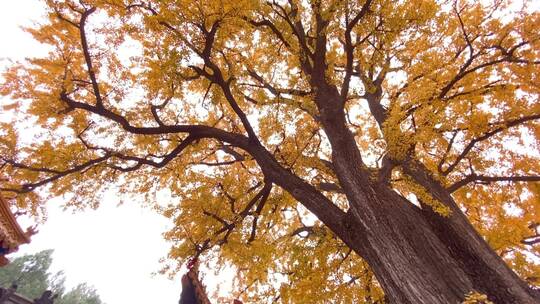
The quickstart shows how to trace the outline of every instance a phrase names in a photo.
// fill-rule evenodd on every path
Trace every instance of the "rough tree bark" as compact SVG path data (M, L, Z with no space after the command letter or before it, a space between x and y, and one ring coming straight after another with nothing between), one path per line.
M473 290L487 294L494 303L538 303L539 298L504 262L478 234L452 199L450 193L439 184L420 163L410 161L405 164L406 172L452 210L451 216L447 218L433 212L429 205L419 209L399 195L381 181L373 181L368 172L362 169L363 164L352 134L346 126L345 116L340 106L338 91L320 77L322 90L318 90L317 103L321 113L321 120L332 147L332 161L340 184L349 201L350 207L342 231L335 231L354 251L367 260L383 287L391 303L459 303L464 295Z
M342 188L349 201L350 208L343 220L343 225L337 229L328 225L348 246L365 259L372 268L391 303L459 303L467 293L474 290L487 294L494 303L537 303L539 298L504 262L487 244L478 234L452 199L450 193L434 180L421 164L410 161L405 165L406 172L444 203L452 209L452 215L447 218L433 212L429 206L418 208L399 195L383 182L373 180L367 170L363 170L363 164L352 134L346 126L344 114L339 105L337 90L325 83L316 98L321 111L321 120L332 146L332 160L335 172Z

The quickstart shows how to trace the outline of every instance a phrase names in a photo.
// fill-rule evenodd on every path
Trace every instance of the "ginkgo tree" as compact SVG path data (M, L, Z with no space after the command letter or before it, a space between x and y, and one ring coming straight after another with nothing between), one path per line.
M12 120L2 124L0 147L2 175L8 178L1 190L10 193L19 207L38 215L46 199L63 195L69 198L68 204L77 208L96 207L104 190L114 187L123 196L143 197L174 222L174 228L164 235L173 244L164 271L174 274L189 257L236 268L235 294L251 302L318 303L469 303L486 298L495 303L539 303L540 155L540 14L523 3L497 1L373 0L255 1L44 0L48 8L47 21L26 30L49 49L48 55L12 65L3 75L4 110ZM156 201L156 192L167 190L169 202Z

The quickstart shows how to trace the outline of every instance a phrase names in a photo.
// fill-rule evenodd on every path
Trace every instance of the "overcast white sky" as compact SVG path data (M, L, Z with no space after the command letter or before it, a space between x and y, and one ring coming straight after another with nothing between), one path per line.
M54 270L64 270L69 287L85 281L95 287L103 300L108 304L178 303L179 295L181 291L180 276L173 281L161 276L151 274L160 268L158 260L167 254L169 246L162 238L161 233L167 230L168 221L151 211L132 204L117 206L119 199L112 195L106 198L98 210L75 213L62 212L59 207L59 202L51 201L48 206L49 217L46 223L38 227L39 233L32 238L31 244L22 246L17 254L33 253L46 249L54 249ZM37 0L3 0L0 9L0 26L3 42L0 46L0 69L6 65L9 60L20 60L43 53L43 48L34 42L31 37L20 29L20 25L30 25L34 21L39 20L43 13L42 4ZM218 283L208 277L206 284L211 285Z

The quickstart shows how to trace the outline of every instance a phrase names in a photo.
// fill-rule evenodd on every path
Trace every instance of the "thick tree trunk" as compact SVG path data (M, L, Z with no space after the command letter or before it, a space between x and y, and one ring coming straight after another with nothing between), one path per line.
M488 295L490 300L496 303L528 303L532 297L536 299L536 303L540 303L540 295L527 286L491 248L487 243L477 232L457 205L449 193L440 183L433 179L426 168L419 163L407 163L404 167L406 173L414 178L416 182L428 189L431 194L452 210L451 216L447 218L441 217L430 208L426 206L422 209L422 213L434 231L449 250L452 255L471 278L475 289Z
M441 231L434 229L434 222L426 221L424 213L408 202L392 190L382 186L374 189L376 195L370 198L371 208L352 206L348 214L345 232L341 237L351 248L365 259L373 270L391 303L460 303L466 294L474 290L487 294L493 303L540 303L522 280L517 277L489 247L484 247L481 255L473 256L471 252L475 247L475 242L466 243L472 232L464 228L462 237L456 237L455 232L446 228ZM436 215L438 224L450 220ZM446 223L438 227L453 227Z
M430 208L420 209L392 190L388 185L373 180L365 168L353 136L347 127L342 110L329 101L338 99L338 93L329 87L319 91L316 101L321 111L321 121L332 147L332 162L340 184L350 203L343 229L334 231L345 243L369 263L391 303L424 303L428 304L445 303L460 303L468 293L475 290L487 294L493 302L504 304L509 303L532 304L538 301L523 281L517 277L481 238L455 204L451 218L444 218L432 212ZM428 189L438 197L443 189L437 189L430 183ZM452 199L448 193L446 199Z
M389 189L381 187L375 190L377 195L372 196L369 201L370 207L351 206L346 225L346 234L342 237L350 247L367 261L378 279L391 303L460 303L466 293L472 290L472 282L456 262L449 254L444 245L431 230L428 224L414 208L396 193Z

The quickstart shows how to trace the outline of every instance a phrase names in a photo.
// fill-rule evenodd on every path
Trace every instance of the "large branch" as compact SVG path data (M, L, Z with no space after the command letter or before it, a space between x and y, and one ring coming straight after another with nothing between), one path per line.
M303 25L298 14L298 8L294 1L295 0L288 0L289 4L291 8L290 13L281 5L274 1L272 2L267 2L274 12L288 24L293 34L296 38L300 47L300 60L302 69L307 75L311 74L313 66L311 64L309 60L313 58L313 54L309 47L307 42L305 30Z
M315 45L313 55L313 71L311 75L310 81L314 87L317 87L324 90L328 83L327 74L328 67L326 58L327 52L327 44L328 40L327 33L327 28L330 22L327 16L323 16L322 11L321 2L316 1L312 3L315 16ZM339 100L341 104L338 106L342 107L344 104L344 100Z
M159 20L158 23L163 26L168 30L172 32L190 49L196 53L200 56L202 56L202 52L189 40L184 37L183 32L164 20ZM141 2L143 3L137 3L131 4L125 7L128 12L132 9L137 8L150 12L155 17L159 16L159 12L152 7L151 3L147 3Z
M264 18L260 21L251 20L246 18L245 20L255 27L268 27L283 44L289 49L291 49L291 45L289 43L284 37L282 33L278 29L270 20Z
M102 108L73 100L65 91L60 94L60 99L67 104L69 110L78 109L83 110L101 116L117 123L126 131L133 134L148 135L153 135L179 133L201 134L199 135L204 136L211 134L217 136L212 138L220 139L218 137L228 138L227 141L231 140L238 135L215 128L202 125L160 125L156 127L138 127L133 125L123 116L112 111L107 108Z
M9 159L2 157L2 162L3 160L5 164L8 164L15 168L26 170L33 172L45 173L50 174L61 174L65 171L52 169L51 168L41 167L35 167L23 164L15 161L11 159Z
M78 22L73 21L63 15L62 15L60 11L56 10L56 16L61 20L77 28L79 32L81 45L82 50L87 70L88 75L96 101L96 106L100 109L103 105L103 101L98 83L95 72L89 46L85 28L88 17L96 11L96 7L92 7L83 11L80 11L75 8L70 6L72 10L82 15Z
M536 175L524 176L525 175L503 176L491 176L472 174L459 181L451 185L446 189L451 193L452 193L464 186L472 182L480 182L484 183L499 182L536 182L540 181L540 176Z
M286 94L296 96L304 97L307 96L313 92L311 91L306 91L298 89L290 88L283 88L277 87L273 85L269 82L264 79L263 77L253 70L252 69L248 69L248 74L258 82L261 84L262 88L268 89L267 90L271 93L276 96L281 96L279 95Z
M288 192L318 218L335 231L340 231L342 228L342 219L345 213L341 210L313 186L308 183L279 164L273 155L261 145L254 142L244 135L230 132L213 127L201 125L162 125L155 127L140 127L134 126L124 117L105 108L98 108L95 106L75 101L69 97L66 93L62 93L60 97L70 108L84 110L109 119L119 124L126 131L133 134L150 135L155 135L177 133L185 133L192 137L201 139L206 138L216 139L242 149L252 156L257 162L262 170L265 177ZM131 159L135 161L144 161L137 159Z
M517 126L529 121L533 120L540 119L540 114L534 114L536 115L525 116L518 119L515 119L505 123L504 125L487 132L480 136L470 141L461 153L457 157L447 168L447 169L442 171L442 175L447 175L454 170L457 165L461 162L474 147L478 143L484 141L501 132L511 127ZM442 164L440 166L442 169Z
M255 239L255 236L258 218L270 194L272 187L272 182L267 180L262 188L246 205L242 211L237 214L233 220L227 220L214 213L204 210L203 209L203 214L212 218L219 222L222 226L220 229L213 233L216 236L223 234L222 238L216 241L216 245L221 246L227 242L229 237L236 227L242 227L242 223L248 215L253 215L252 229L249 237L247 241L249 243ZM200 255L205 250L211 248L212 244L211 237L202 242L203 246L196 247L196 255ZM256 211L251 211L256 204L257 206Z
M21 185L20 189L12 188L1 188L0 190L13 192L21 194L27 193L32 191L39 187L57 180L71 174L75 173L80 172L103 162L110 158L113 155L109 154L104 154L106 155L93 159L72 167L66 170L53 170L49 169L32 167L14 162L15 161L9 161L8 163L12 164L14 167L21 168L31 171L38 172L51 173L55 173L51 176L43 179L39 181L35 182L26 183Z
M119 153L112 153L114 157L125 161L133 161L137 163L130 167L123 167L112 165L110 167L117 170L124 172L128 172L133 171L138 169L144 165L151 166L157 168L161 168L165 166L176 157L192 143L198 139L198 137L190 134L178 145L169 153L164 156L161 161L158 162L150 159L141 157L126 155Z
M446 94L462 79L466 76L479 70L502 63L536 64L540 64L540 62L532 62L515 57L515 52L520 48L529 45L530 41L524 41L517 44L510 48L506 49L499 45L491 47L500 50L502 56L497 57L491 60L477 65L473 67L470 67L476 59L480 57L486 49L480 50L474 54L471 55L467 60L461 67L457 74L442 88L438 96L439 99L445 99Z
M352 38L351 35L352 31L363 17L369 12L369 8L371 4L372 0L367 0L358 13L349 23L348 20L348 14L346 17L347 21L345 33L345 40L344 49L346 56L346 61L345 74L341 90L341 97L345 100L348 94L350 83L351 78L353 73L354 57L353 57L355 46L352 42Z
M198 138L194 136L190 135L169 153L162 157L162 160L158 162L153 160L141 157L122 154L105 148L98 148L106 153L103 156L89 160L65 170L54 169L43 167L36 167L23 164L10 159L3 159L4 162L15 168L28 171L49 174L50 176L36 182L28 183L23 184L20 189L8 188L2 190L15 192L20 194L30 192L41 186L75 173L81 172L110 160L116 158L126 161L133 161L137 163L130 167L123 167L112 164L106 164L107 167L124 172L129 172L134 171L145 165L160 168L166 165L193 142ZM95 147L91 149L97 150Z
M439 173L443 173L443 166L445 162L447 157L451 150L454 142L457 136L458 132L456 131L454 131L451 138L450 139L443 155L438 164L437 168Z
M96 100L96 106L99 108L103 107L103 102L98 84L95 73L90 52L85 29L86 20L92 13L96 11L96 7L93 7L87 10L82 14L79 26L79 32L80 32L82 48L86 64L89 77L91 80L92 86Z
M248 241L248 243L250 243L255 240L256 235L256 231L259 217L266 203L271 192L272 186L271 182L267 182L261 192L261 197L255 211L254 210L253 216L252 227Z
M314 110L304 106L300 103L297 102L293 99L284 97L282 94L273 98L269 98L264 101L258 100L253 97L248 95L244 95L245 100L256 105L279 105L284 104L298 109L302 111L311 117L316 121L320 120Z
M205 65L211 69L212 73L207 72L205 68L201 68L196 66L190 66L195 72L211 81L212 83L216 83L221 89L227 101L242 123L248 135L249 139L260 145L258 137L255 132L244 111L240 108L239 104L233 94L230 87L232 79L225 80L223 73L217 64L213 62L211 52L219 26L219 21L216 21L212 26L210 31L207 31L202 24L201 29L205 37L205 46L203 51L199 54Z

